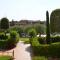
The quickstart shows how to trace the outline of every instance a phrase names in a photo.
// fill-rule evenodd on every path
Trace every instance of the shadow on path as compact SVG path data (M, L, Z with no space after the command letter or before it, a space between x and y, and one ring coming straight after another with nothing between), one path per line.
M28 46L25 50L30 53L31 58L33 55L32 49L31 45L29 46Z

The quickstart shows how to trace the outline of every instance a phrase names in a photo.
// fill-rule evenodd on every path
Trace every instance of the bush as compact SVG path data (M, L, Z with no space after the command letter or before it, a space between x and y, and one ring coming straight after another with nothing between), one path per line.
M9 49L15 47L17 43L19 40L19 36L16 31L11 31L9 36L7 35L6 37L4 33L1 33L0 36L0 40L1 38L0 43L0 49Z
M5 40L9 37L7 36L6 36L4 32L1 32L0 35L0 40L4 40L3 39Z
M34 55L46 56L48 55L48 51L47 48L48 50L48 45L43 44L45 45L43 45L39 44L41 45L36 44L38 45L35 44L32 44L33 51Z
M60 42L55 42L57 43L53 43L49 45L48 52L50 56L55 56L60 57Z
M8 39L7 44L9 44L7 45L7 48L10 48L11 47L11 48L13 47L16 46L17 42L19 41L19 36L16 31L12 31L10 32L10 36L9 39ZM10 45L8 46L8 45Z
M0 40L0 51L2 49L6 49L7 43L8 42L4 40Z
M57 36L53 37L53 35L50 39L50 40L52 43L56 42L60 42L60 36Z
M10 34L10 39L14 41L16 44L19 40L19 34L15 31L11 31Z
M46 56L50 56L54 57L57 56L55 57L60 57L60 42L53 43L49 44L39 44L39 41L35 38L33 38L33 40L31 42L32 47L34 55Z
M46 42L45 37L38 37L38 40L40 44L45 44Z
M36 37L36 33L35 29L30 29L28 33L31 38L34 37Z
M39 43L37 37L33 37L35 38L31 38L29 39L32 46L37 46L41 44Z
M15 31L11 31L10 34L11 38L16 38L17 32Z

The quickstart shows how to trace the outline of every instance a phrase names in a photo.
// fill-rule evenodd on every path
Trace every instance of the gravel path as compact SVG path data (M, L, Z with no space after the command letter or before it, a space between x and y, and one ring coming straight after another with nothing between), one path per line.
M31 54L32 52L30 44L24 44L21 40L17 45L17 46L14 50L14 57L15 59L13 60L31 60Z
M7 54L9 53L5 53L7 52L13 52L14 49L14 52L14 60L31 60L32 51L31 46L30 44L25 44L21 41L20 41L15 48L11 50L10 50L3 52L0 51L0 55L11 55L12 57L12 53Z

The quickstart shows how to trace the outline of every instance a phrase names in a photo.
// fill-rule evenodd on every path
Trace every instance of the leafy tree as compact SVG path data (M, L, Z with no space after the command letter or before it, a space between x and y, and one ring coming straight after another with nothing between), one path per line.
M38 33L43 34L45 33L45 25L41 24L35 24L35 26L34 27L37 33L38 35Z
M12 47L16 46L17 42L18 44L19 38L19 34L15 31L10 31L10 36L8 40L7 41L7 48L14 48Z
M22 34L20 33L23 33L23 29L20 27L21 28L17 28L17 32L18 32L20 37L22 37Z
M36 36L36 32L35 29L30 29L28 33L29 33L29 35L31 38Z
M46 12L46 39L47 43L50 43L50 33L49 22L49 14L47 10Z
M2 18L1 21L1 29L5 29L4 30L9 28L9 20L6 18Z
M28 34L29 30L33 28L32 26L27 26L29 27L25 27L24 32Z
M2 28L5 32L5 37L6 35L6 31L9 27L9 20L6 18L2 18L1 21L1 25L0 23L1 27L1 30Z

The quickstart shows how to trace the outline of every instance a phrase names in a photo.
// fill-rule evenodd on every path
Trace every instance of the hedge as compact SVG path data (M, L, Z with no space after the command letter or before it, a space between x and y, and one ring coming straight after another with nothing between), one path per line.
M50 39L49 43L50 42L51 43L60 42L60 36L51 36ZM45 44L46 42L46 37L38 37L38 40L40 44Z
M60 42L53 43L49 44L39 44L39 41L38 40L34 38L32 42L31 43L34 55L35 54L36 55L49 56L55 56L60 57Z
M54 36L50 37L50 41L53 43L56 42L60 42L60 36L55 36L53 37Z

